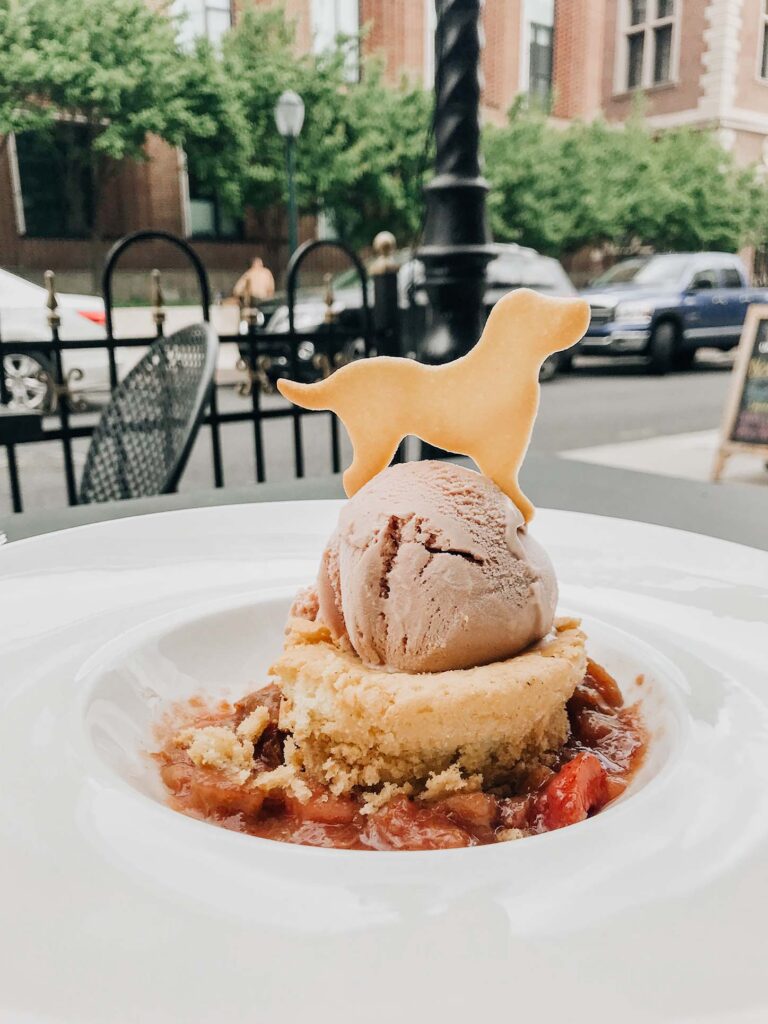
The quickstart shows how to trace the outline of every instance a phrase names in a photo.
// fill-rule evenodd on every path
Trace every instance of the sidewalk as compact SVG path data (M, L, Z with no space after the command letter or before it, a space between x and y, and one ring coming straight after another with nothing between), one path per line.
M642 440L560 451L561 458L618 468L700 481L708 481L720 435L717 429L662 436ZM768 486L768 473L759 455L735 454L728 459L721 481L724 485L730 482L749 483Z

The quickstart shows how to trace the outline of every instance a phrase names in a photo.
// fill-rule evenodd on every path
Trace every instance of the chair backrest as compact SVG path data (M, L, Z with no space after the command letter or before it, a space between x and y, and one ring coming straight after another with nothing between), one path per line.
M82 504L162 494L175 490L184 469L201 422L212 389L218 350L218 336L207 322L180 329L169 337L157 339L115 390L93 434L82 477L79 500Z

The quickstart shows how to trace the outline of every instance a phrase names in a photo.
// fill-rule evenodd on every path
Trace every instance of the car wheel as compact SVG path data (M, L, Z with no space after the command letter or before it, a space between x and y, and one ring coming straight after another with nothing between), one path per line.
M53 376L45 362L25 353L10 353L3 358L3 369L6 390L9 397L9 406L44 413L50 412L54 404L55 388Z
M651 336L648 346L648 368L651 373L659 375L665 375L671 368L676 346L676 332L675 325L670 321L664 321L655 327Z
M559 370L559 362L557 354L552 354L546 358L541 366L539 373L539 380L543 382L553 379L557 374Z
M572 352L567 351L559 354L558 365L558 372L563 373L570 373L573 369L573 364L574 356Z

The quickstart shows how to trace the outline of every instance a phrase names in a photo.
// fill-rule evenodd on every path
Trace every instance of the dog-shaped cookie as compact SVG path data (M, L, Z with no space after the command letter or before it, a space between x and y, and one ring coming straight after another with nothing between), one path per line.
M403 358L379 357L357 361L342 367L325 379L309 385L281 379L278 383L280 393L301 408L334 411L343 422L352 442L354 457L343 478L346 493L350 497L389 464L404 436L413 435L434 446L467 456L508 495L529 522L534 507L519 488L518 474L530 437L539 402L539 370L547 355L572 347L584 334L590 321L590 306L582 299L546 297L526 288L506 294L493 308L479 341L468 354L450 363L433 367Z

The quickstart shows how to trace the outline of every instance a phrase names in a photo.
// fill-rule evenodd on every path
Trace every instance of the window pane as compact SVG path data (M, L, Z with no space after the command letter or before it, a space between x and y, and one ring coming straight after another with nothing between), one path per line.
M717 287L717 274L715 270L703 270L694 274L691 284L694 289L713 289Z
M209 6L206 12L206 34L211 43L218 44L223 36L231 27L231 16L229 10L219 10Z
M220 207L218 221L218 236L221 238L229 238L233 239L241 236L241 222L235 215Z
M628 89L633 89L639 87L642 82L642 73L644 42L644 32L639 32L628 36L628 64L627 85Z
M190 198L190 232L193 237L215 237L216 233L215 216L215 204L213 200L207 199L198 199Z
M761 77L768 79L768 24L765 25L763 32L762 59L761 62Z
M87 134L84 126L68 123L60 123L49 133L26 132L16 135L17 157L27 235L31 237L88 237L93 225L93 206Z
M671 57L672 26L668 25L654 30L655 41L654 64L654 70L653 79L654 83L661 83L669 81L670 77Z
M183 46L190 48L196 38L205 34L205 15L204 0L174 0L171 9L172 14L179 18L179 38Z
M530 28L529 74L529 95L546 104L549 99L552 79L553 31L550 26L531 23Z
M722 272L722 283L724 288L740 288L742 285L742 281L739 272L734 268L724 268Z
M314 52L321 53L334 49L338 35L350 37L358 36L360 30L359 9L359 0L312 0L310 10ZM358 47L347 45L345 52L346 57L344 71L344 76L347 81L358 81L360 72Z
M659 19L671 16L674 14L674 0L657 0L657 17Z
M645 22L646 18L646 11L647 7L646 0L630 0L630 25L636 25Z

